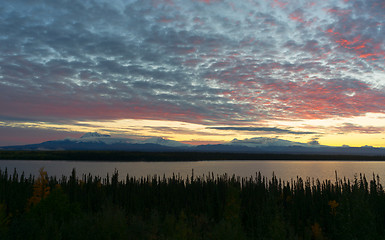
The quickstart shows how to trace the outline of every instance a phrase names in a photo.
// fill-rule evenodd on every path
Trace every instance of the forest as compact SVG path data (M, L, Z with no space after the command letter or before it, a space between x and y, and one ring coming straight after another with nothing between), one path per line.
M183 177L176 174L168 178L164 176L151 176L139 178L119 175L118 171L104 177L88 175L77 176L75 168L70 176L52 177L42 168L36 176L27 176L16 171L0 170L0 239L222 239L350 239L385 239L385 193L378 176L357 175L354 179L337 178L333 180L304 179L298 178L286 182L282 181L276 176L265 177L258 173L247 178L225 175L215 175L193 176Z

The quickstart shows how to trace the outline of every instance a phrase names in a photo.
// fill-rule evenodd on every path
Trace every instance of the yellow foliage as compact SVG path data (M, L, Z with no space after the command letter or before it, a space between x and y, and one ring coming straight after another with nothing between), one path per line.
M31 198L29 198L28 203L27 209L31 208L30 207L35 205L39 203L40 201L48 196L50 192L50 188L48 185L48 176L46 170L45 172L43 167L39 171L39 176L35 182L33 186L33 194Z
M319 240L323 239L322 230L319 224L316 222L317 223L313 223L315 224L311 226L312 234L312 235L315 240Z
M338 203L334 200L332 200L328 202L328 206L329 205L331 209L331 213L332 215L336 215L336 209L339 205L339 203Z

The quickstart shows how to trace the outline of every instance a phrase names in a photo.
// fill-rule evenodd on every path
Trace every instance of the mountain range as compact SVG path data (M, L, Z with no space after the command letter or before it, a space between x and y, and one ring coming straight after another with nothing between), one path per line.
M48 141L37 144L33 144L17 146L10 146L0 147L0 150L97 150L120 151L160 152L207 152L240 153L253 153L276 154L317 154L340 155L357 155L380 156L385 156L385 148L377 148L368 146L362 147L350 147L346 146L340 147L334 147L316 144L303 143L274 138L258 137L241 140L235 139L229 142L221 144L201 145L194 145L186 144L176 141L170 140L160 137L156 137L139 140L138 139L110 137L110 135L100 134L96 132L91 132L85 134L79 138L68 138L60 140Z

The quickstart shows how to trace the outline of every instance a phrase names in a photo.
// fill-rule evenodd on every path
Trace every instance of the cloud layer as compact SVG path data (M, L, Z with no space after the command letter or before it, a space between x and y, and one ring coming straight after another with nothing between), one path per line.
M125 119L163 119L206 124L242 124L264 120L316 119L357 116L367 113L385 113L385 28L384 24L385 6L381 1L370 0L344 1L295 1L263 0L232 1L222 0L208 1L198 0L176 1L171 0L113 1L27 1L16 0L0 2L0 119L19 118L29 118L38 120ZM344 126L354 130L353 126Z
M300 135L313 134L317 134L317 132L296 131L295 131L288 129L283 129L275 127L208 127L208 129L224 130L243 131L247 131L259 133L267 133L272 134L270 133L283 134L291 134Z

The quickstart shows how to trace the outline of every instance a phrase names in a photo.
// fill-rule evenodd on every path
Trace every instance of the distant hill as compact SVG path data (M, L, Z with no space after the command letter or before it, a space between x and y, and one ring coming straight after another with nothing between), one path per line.
M48 141L37 144L33 144L17 146L12 146L0 147L3 150L106 150L111 151L115 150L122 151L148 151L152 152L157 151L173 151L179 149L187 149L191 147L191 145L185 144L179 142L158 137L150 138L144 140L140 140L127 138L113 138L109 135L100 134L96 132L87 133L79 138L69 138L61 140Z
M10 146L0 147L0 150L50 150L78 150L101 151L127 151L150 152L211 152L234 153L278 154L308 154L331 155L356 155L379 156L385 156L385 148L377 148L368 146L362 147L333 147L321 145L314 145L273 138L260 137L241 140L235 139L227 143L211 145L199 145L197 146L178 142L159 137L149 138L142 140L127 138L116 138L106 135L95 132L85 134L79 138L69 138L61 140L48 141L37 144L33 144L17 146Z

